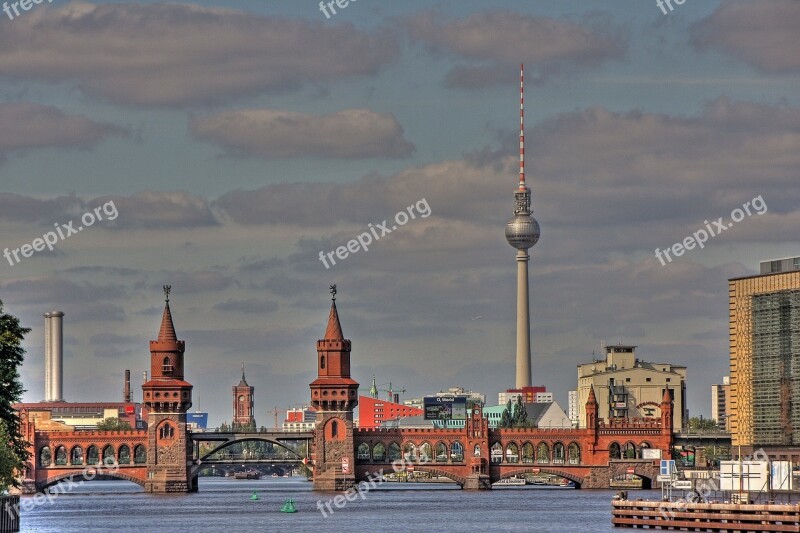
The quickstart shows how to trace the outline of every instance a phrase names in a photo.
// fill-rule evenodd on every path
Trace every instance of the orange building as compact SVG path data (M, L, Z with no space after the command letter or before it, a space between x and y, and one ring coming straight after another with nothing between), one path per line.
M425 410L418 408L367 396L360 396L358 402L358 427L372 429L380 426L383 422L411 416L423 416Z

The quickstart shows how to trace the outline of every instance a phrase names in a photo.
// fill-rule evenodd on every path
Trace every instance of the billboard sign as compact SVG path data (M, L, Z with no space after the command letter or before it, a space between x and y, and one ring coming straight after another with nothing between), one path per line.
M186 413L186 422L192 427L203 429L207 429L208 417L208 413L202 412L194 412L192 413Z
M342 457L341 463L342 467L342 475L346 475L350 474L350 467L349 458L347 457Z
M424 414L424 420L466 420L467 416L467 398L464 396L434 396L423 398Z
M662 450L658 448L641 448L641 458L643 459L660 460L662 457Z
M673 460L666 460L662 459L660 462L660 476L672 476L672 474L676 472L676 462Z
M763 492L769 489L768 479L769 471L769 463L765 461L720 461L720 490L724 491L747 492Z
M770 465L771 469L771 490L792 490L793 483L792 468L792 461L772 461Z

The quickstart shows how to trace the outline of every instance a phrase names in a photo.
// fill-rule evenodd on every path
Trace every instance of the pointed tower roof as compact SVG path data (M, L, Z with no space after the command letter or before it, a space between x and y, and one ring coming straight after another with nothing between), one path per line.
M241 380L238 386L243 387L241 386L247 387L249 386L245 378L244 363L242 363L242 375Z
M378 397L378 392L379 392L377 388L375 375L373 373L372 381L372 385L370 389L370 393L371 397L377 399Z
M344 339L340 323L336 306L334 300L331 307L328 323L324 338L326 340L342 340Z
M176 342L177 338L172 319L169 303L168 291L165 289L166 296L165 308L162 316L162 320L158 336L158 342Z
M672 397L670 393L670 389L669 388L665 388L664 390L664 394L662 398L662 403L672 403Z
M590 388L589 397L588 395L587 403L597 404L597 401L593 385L591 385Z

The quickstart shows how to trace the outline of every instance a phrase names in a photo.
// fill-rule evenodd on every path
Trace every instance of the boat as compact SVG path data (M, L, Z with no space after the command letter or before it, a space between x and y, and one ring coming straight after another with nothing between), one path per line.
M236 472L233 477L238 480L246 480L261 479L261 473L255 470L249 470L241 472Z
M280 510L280 512L287 513L294 513L298 512L294 505L294 503L293 499L288 499L285 503Z
M534 478L531 482L532 485L546 485L547 483L547 481L541 478Z
M496 482L495 485L502 486L525 486L527 481L523 478L515 477L508 478L502 479Z

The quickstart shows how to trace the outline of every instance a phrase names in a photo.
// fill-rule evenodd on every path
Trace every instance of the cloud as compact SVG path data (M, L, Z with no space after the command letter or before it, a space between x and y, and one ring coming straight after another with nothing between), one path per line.
M247 110L228 111L205 117L196 117L190 121L190 132L197 138L214 142L233 153L262 157L267 159L305 157L356 159L382 157L400 158L410 156L415 147L403 137L403 129L393 114L381 114L365 109L349 109L327 115L317 116L303 113L266 109L245 109Z
M156 192L147 191L127 196L114 195L85 199L74 195L57 197L50 199L42 199L10 193L0 193L0 220L43 223L48 225L76 220L83 214L110 202L116 207L117 217L112 221L108 217L113 215L113 210L109 209L110 213L103 211L103 224L97 226L109 229L124 229L147 228L156 229L213 226L218 224L215 216L206 200L185 192Z
M413 40L421 41L435 50L441 49L472 62L466 66L458 66L449 72L446 78L447 85L465 88L504 84L512 79L513 67L523 61L532 71L531 81L542 82L568 68L594 66L611 59L618 59L624 54L625 46L620 29L612 28L607 21L600 18L579 22L527 15L505 11L477 13L461 19L448 19L442 15L431 12L422 13L410 19L407 24L408 33Z
M213 308L220 311L229 311L243 313L258 313L263 314L272 312L278 310L278 304L273 301L250 298L252 299L238 300L230 299L225 302L216 303Z
M0 37L0 74L10 79L53 83L72 82L88 94L119 103L146 106L182 106L226 101L234 98L328 82L351 76L372 74L399 54L396 38L388 31L365 32L349 24L334 25L258 15L246 12L202 7L194 4L93 4L85 2L73 2L60 8L54 6L30 13L5 26Z
M730 55L765 72L774 73L800 72L800 41L797 37L797 29L800 25L800 3L795 0L750 0L746 2L729 0L720 3L719 7L710 15L691 27L691 42L699 50L714 49Z
M111 136L127 136L127 131L111 124L96 122L79 115L68 115L56 108L31 102L0 103L0 124L4 124L0 131L0 160L5 158L8 153L47 148L88 148Z
M219 272L207 270L193 272L175 271L164 273L159 275L161 282L152 285L153 290L160 290L164 284L171 285L175 291L184 294L222 290L229 287L234 284L234 279Z

